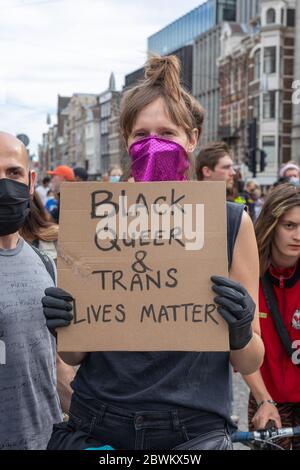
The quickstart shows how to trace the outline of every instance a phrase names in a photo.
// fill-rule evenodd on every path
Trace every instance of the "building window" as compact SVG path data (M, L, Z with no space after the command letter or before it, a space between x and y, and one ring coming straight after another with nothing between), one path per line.
M255 17L259 16L260 8L260 1L262 0L256 0L255 3L255 11L254 15Z
M281 8L281 24L284 25L285 24L284 17L284 8Z
M109 154L108 153L108 136L109 135L105 134L101 136L100 144L101 148L101 155Z
M101 121L100 127L101 131L101 134L105 134L108 133L108 119L102 120Z
M276 19L276 13L274 8L269 8L266 13L266 24L274 24Z
M256 96L255 98L254 96L252 103L253 101L253 118L257 118L255 119L260 120L260 96Z
M264 73L268 74L275 73L276 73L276 46L271 46L273 47L268 47L264 48Z
M268 165L276 163L275 162L275 136L263 136L262 139L262 146L264 151L266 152L267 156Z
M254 54L254 80L256 80L260 79L260 65L261 65L260 61L262 60L260 58L261 52L259 48Z
M240 102L238 102L236 108L236 127L239 128L241 124L241 106Z
M237 70L236 68L232 68L230 74L230 90L231 94L234 94L236 89L237 83Z
M109 117L111 112L110 102L107 102L101 105L101 116L102 118Z
M295 10L293 9L287 9L287 26L292 27L296 26L295 25Z
M109 156L107 153L106 155L102 155L101 158L101 162L102 172L104 173L108 171L109 167Z
M236 19L236 14L234 9L231 5L230 8L228 8L224 7L223 12L223 16L222 20L225 21L235 21Z
M275 118L276 100L276 92L274 91L268 91L270 92L264 94L263 97L263 118L266 119L273 119Z

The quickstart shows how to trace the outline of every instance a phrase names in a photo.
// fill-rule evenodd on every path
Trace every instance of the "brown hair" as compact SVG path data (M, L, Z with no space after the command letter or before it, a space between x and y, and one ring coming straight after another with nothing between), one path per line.
M204 115L204 110L194 97L184 90L180 83L180 63L178 58L174 55L162 57L158 55L154 55L150 57L145 66L145 78L136 86L130 89L125 92L121 104L120 127L126 143L132 131L133 127L138 115L142 109L154 101L159 98L163 98L170 118L175 124L183 128L190 138L193 129L198 129L200 138Z
M196 158L196 175L198 180L203 180L204 176L202 171L205 166L213 170L214 170L220 159L225 156L230 154L230 150L227 144L223 141L214 141L216 142L211 142L205 145L201 150Z
M27 241L31 242L34 240L41 240L47 242L53 242L57 241L58 237L58 225L49 220L48 214L42 203L38 194L35 191L33 197L30 202L30 212L27 217L23 226L20 231L21 236Z
M271 253L272 245L276 228L281 217L289 210L297 206L300 206L300 187L296 187L290 184L282 184L271 190L265 201L259 216L255 224L255 228L259 253L260 265L260 275L263 276L268 269L271 263Z

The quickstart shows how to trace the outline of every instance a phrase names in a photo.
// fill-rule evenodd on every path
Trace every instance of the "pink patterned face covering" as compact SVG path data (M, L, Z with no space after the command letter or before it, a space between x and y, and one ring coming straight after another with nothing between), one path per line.
M187 179L185 173L189 166L188 156L186 150L179 144L173 141L155 136L154 134L133 143L129 148L129 152L132 162L132 175L137 182L164 181L182 181Z

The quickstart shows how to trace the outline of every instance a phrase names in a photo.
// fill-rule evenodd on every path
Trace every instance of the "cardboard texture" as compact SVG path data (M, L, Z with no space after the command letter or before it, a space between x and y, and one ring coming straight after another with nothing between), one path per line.
M217 313L213 298L210 276L214 274L228 276L225 184L220 182L150 183L93 183L66 183L62 185L58 255L58 286L70 292L74 298L74 320L69 327L58 329L58 351L229 351L227 324ZM169 217L170 226L160 227L165 232L156 232L155 239L145 239L145 230L138 240L120 239L119 222L121 215L125 216L129 207L137 202L143 214L151 211L151 204L168 204L173 210ZM114 204L118 204L120 195L127 196L127 209L122 198L121 206L117 207L116 224L117 241L100 239L104 232L98 225L113 220L100 216L105 207L110 214ZM197 222L198 248L189 250L184 247L192 242L188 233L188 207L191 211L194 230ZM148 228L161 218L153 211L147 223ZM184 220L182 238L178 239L178 222L181 216ZM134 222L138 213L134 211L127 221ZM168 206L156 206L156 212L164 212ZM105 236L111 233L111 225Z

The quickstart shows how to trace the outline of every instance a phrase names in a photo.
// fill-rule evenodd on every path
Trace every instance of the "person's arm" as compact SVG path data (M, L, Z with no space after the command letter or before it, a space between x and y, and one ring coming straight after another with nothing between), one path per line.
M76 366L81 364L87 354L87 352L59 352L58 354L65 363L71 366Z
M266 387L262 377L260 371L258 371L253 374L249 375L242 375L245 381L249 387L258 405L261 404L255 414L252 420L255 429L264 429L269 420L273 420L279 429L282 425L280 416L275 404L268 402L273 400Z
M257 246L253 224L248 214L244 211L240 227L234 248L232 264L230 272L230 279L239 282L248 292L256 304L256 308L252 325L253 334L252 338L246 346L242 349L231 351L230 356L230 360L233 367L242 374L251 374L258 370L263 362L264 352L264 346L260 334L258 303L259 273L259 263Z
M76 373L73 367L67 364L62 360L58 354L56 355L57 377L57 389L60 400L61 405L63 412L68 413L70 406L72 394L72 389L70 385Z
M69 326L72 320L73 320L72 305L73 298L71 294L60 288L54 287L50 287L45 290L45 295L42 299L43 312L46 319L46 325L52 335L56 338L57 328L65 327ZM67 364L73 366L79 365L83 360L87 353L85 352L59 352L61 359Z

